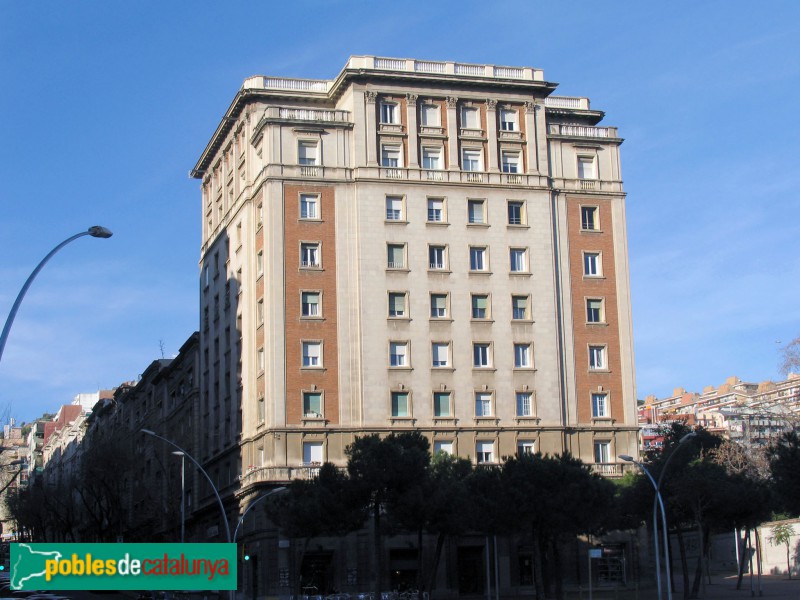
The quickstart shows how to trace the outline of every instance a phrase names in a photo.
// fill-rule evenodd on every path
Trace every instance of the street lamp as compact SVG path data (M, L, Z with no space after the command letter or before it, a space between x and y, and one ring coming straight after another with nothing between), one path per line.
M101 226L94 226L85 231L72 236L62 242L54 248L46 255L29 276L18 295L12 307L0 336L0 360L1 360L8 336L13 322L20 305L28 289L39 272L45 265L62 247L79 238L87 235L98 238L109 238L113 235L111 231Z
M268 497L276 493L282 492L288 489L283 486L281 486L270 491L261 496L249 505L245 511L239 519L233 535L233 541L235 544L240 528L244 521L245 517L251 509L255 507L256 504Z
M181 543L184 543L185 533L185 455L184 451L172 451L173 455L181 456Z
M625 461L634 463L645 473L653 486L656 494L653 507L653 531L655 555L655 562L658 596L659 600L662 598L661 586L657 517L657 507L660 507L662 521L664 554L666 577L667 600L672 600L671 572L669 554L669 542L667 522L663 498L660 491L662 482L668 466L680 446L690 439L696 437L696 432L689 432L679 440L678 445L669 455L659 475L657 482L644 465L628 455L620 455L619 458Z
M157 434L151 430L145 429L140 429L142 433L155 437L169 444L178 450L182 452L184 456L194 463L197 468L202 472L208 481L217 499L222 515L222 519L225 526L226 536L228 543L231 543L232 539L226 512L222 500L216 487L212 479L195 458L194 458L182 448L170 440Z

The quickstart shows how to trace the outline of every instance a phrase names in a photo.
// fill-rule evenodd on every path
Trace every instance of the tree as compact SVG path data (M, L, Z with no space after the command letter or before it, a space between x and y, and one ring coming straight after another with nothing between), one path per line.
M772 533L771 542L775 545L779 545L784 544L786 548L786 554L788 578L791 580L792 576L790 554L790 542L795 533L793 527L787 523L783 523L774 526L772 529Z
M783 348L782 355L781 372L786 375L791 372L800 370L800 337L796 337Z
M779 503L785 511L794 516L800 515L800 435L795 431L790 431L785 433L768 449L767 454L769 458L773 487Z

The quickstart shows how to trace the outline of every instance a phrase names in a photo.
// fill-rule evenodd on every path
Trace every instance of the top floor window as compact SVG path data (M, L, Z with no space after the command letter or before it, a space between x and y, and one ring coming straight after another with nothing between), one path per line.
M382 102L380 105L380 111L381 123L386 124L400 124L399 113L399 108L397 104L392 102Z
M462 153L462 169L465 171L483 171L482 160L482 154L480 149L464 149Z
M465 129L480 129L479 122L479 112L477 107L465 106L461 106L461 127Z
M593 157L578 157L578 179L596 179L595 166L595 161Z
M420 118L422 126L435 127L440 126L440 118L439 107L434 104L422 104L420 108Z
M317 142L311 141L300 141L298 145L298 164L302 165L311 166L318 164L318 147Z
M517 111L512 109L500 109L500 127L502 131L519 131Z

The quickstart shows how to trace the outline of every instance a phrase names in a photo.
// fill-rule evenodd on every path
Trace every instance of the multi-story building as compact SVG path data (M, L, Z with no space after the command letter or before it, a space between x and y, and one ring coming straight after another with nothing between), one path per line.
M479 463L493 463L518 452L572 453L609 476L623 473L619 454L637 454L638 447L625 208L617 128L597 125L605 114L591 108L587 98L550 96L557 87L535 68L353 56L334 79L318 80L257 76L245 79L191 173L202 185L200 429L207 436L198 449L222 489L238 479L243 502L263 486L311 475L323 460L345 465L345 449L359 434L422 430L434 450L455 453Z

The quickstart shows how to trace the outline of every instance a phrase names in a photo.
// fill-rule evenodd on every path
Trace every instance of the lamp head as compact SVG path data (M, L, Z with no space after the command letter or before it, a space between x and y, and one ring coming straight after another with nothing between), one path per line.
M619 458L627 462L634 462L634 460L632 456L628 455L619 455Z
M154 431L147 429L142 428L140 431L142 433L150 435L156 435Z
M173 451L172 454L178 456L183 456L186 454L182 451Z
M88 233L93 237L100 238L109 238L114 234L110 230L104 227L100 226L93 226L88 229Z

